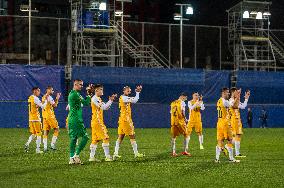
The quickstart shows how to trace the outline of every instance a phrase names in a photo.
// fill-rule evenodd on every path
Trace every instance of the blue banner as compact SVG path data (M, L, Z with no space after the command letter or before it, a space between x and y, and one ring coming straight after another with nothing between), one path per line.
M65 87L64 70L64 66L34 66L12 65L0 65L0 101L25 101L31 94L31 89L36 86L41 89L42 95L45 91L46 87L50 85L54 88L55 92L60 92L64 94Z
M251 90L251 94L250 103L259 104L284 104L284 96L283 98L284 90L284 73L282 72L275 72L243 71L239 71L237 75L237 87L241 87L244 90L250 89Z

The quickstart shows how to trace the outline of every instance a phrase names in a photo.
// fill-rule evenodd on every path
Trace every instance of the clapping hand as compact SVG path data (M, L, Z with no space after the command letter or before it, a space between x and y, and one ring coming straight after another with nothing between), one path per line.
M142 90L142 85L138 85L138 87L137 85L135 91L137 92L141 92Z
M112 94L114 95L109 96L109 99L110 101L114 101L117 96L117 94Z

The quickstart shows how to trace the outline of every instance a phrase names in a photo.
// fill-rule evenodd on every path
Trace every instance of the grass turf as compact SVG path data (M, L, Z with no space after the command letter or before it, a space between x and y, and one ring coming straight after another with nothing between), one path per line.
M199 150L198 138L194 133L191 137L190 144L190 150L193 156L189 157L181 156L174 158L170 157L170 142L169 129L136 129L137 140L139 151L146 154L146 157L138 160L133 158L133 154L129 139L125 139L121 146L120 153L123 159L113 162L92 163L88 162L90 140L80 157L85 164L81 166L77 165L73 166L68 165L68 146L69 142L66 130L61 130L57 144L58 150L54 152L51 151L44 154L35 154L35 142L32 142L29 153L24 152L23 147L29 135L26 129L0 129L1 140L0 151L0 187L117 187L186 187L184 186L194 187L284 187L284 129L246 129L244 135L241 146L241 152L248 157L241 159L241 164L236 164L228 163L226 158L222 155L220 164L213 163L215 156L216 134L216 129L204 129L204 151ZM113 152L116 138L116 129L110 129L111 147L111 152ZM182 137L177 138L177 148L180 153L182 150ZM97 157L103 159L104 157L101 145L99 145L97 152Z

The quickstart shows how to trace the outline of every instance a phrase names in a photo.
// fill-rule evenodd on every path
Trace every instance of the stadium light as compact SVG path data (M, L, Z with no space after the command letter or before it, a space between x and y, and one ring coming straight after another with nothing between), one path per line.
M174 14L174 20L180 20L181 19L181 15L179 14Z
M29 26L29 30L28 34L29 32L28 41L28 62L30 66L31 62L31 15L32 17L31 13L34 12L38 12L38 10L34 9L36 10L30 10L32 9L31 2L32 4L31 0L29 0L29 4L27 5L21 5L20 7L20 11L24 12L28 12L29 13L28 18L29 18L28 20Z
M3 15L5 14L5 9L1 8L0 9L0 15L4 14Z
M264 11L263 16L271 16L271 13L269 12L265 12Z
M99 8L99 10L105 11L106 9L106 4L107 3L104 2L100 3Z
M117 11L115 11L115 16L118 17L122 16L123 12L124 11L119 10Z
M250 14L253 15L257 15L257 12L255 11L251 11Z
M20 11L25 12L29 12L29 5L20 5ZM36 13L40 11L36 10L36 7L33 11L32 9L31 12L36 12Z
M257 12L256 19L263 19L262 14L262 12Z
M180 6L180 13L178 14L174 14L174 20L179 20L180 22L180 66L181 70L183 67L183 44L182 46L183 32L182 30L183 26L183 20L189 20L185 18L183 18L184 7L186 7L186 11L185 14L188 15L192 15L193 13L193 8L191 4L181 4L179 3L175 5Z
M243 18L249 18L250 16L249 11L244 11L243 16Z
M193 7L190 5L189 5L186 10L186 14L189 15L193 15Z

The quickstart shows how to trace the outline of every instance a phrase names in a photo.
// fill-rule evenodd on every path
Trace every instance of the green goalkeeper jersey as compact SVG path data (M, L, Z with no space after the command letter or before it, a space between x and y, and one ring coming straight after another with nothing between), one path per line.
M91 100L90 96L87 96L86 99L83 98L78 91L74 90L73 90L69 93L68 98L69 109L68 120L68 124L72 124L83 123L82 108L82 103L84 107L85 106L89 105Z

